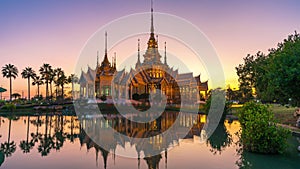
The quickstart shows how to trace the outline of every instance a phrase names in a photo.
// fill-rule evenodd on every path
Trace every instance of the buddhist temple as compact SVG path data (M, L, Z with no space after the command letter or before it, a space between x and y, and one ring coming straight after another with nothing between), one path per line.
M163 57L159 52L158 37L155 37L154 29L153 8L151 4L151 17L150 36L147 44L147 48L143 56L143 61L141 61L140 45L140 41L138 38L138 44L137 61L134 68L131 68L130 71L122 70L117 70L116 65L116 52L110 63L108 58L107 45L107 33L105 33L105 52L103 60L100 65L98 59L99 57L97 52L97 64L95 69L88 67L86 72L82 71L79 81L80 87L80 98L100 98L104 96L111 99L129 99L140 100L149 98L149 94L158 92L162 94L166 97L168 103L179 103L182 101L187 101L192 104L202 99L205 99L208 91L208 85L207 81L203 82L201 80L200 75L194 76L192 72L184 73L179 73L178 69L175 70L167 64L167 48L165 41L164 46L165 51ZM165 58L163 62L161 61L162 57Z

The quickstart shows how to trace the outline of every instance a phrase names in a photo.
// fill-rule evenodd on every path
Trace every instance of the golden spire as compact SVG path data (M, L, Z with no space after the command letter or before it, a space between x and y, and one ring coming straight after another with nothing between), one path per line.
M154 21L153 17L154 19L153 14L153 0L151 0L151 24L150 33L150 37L148 43L148 49L151 48L157 48L157 43L155 39L154 32Z

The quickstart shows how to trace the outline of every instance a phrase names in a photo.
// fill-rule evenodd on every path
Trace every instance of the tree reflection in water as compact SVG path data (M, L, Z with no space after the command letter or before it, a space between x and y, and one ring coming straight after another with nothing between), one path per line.
M233 140L232 141L232 136L227 130L224 124L225 123L220 123L217 127L213 134L207 139L207 144L209 144L211 148L210 149L210 150L214 155L218 153L221 154L223 150L225 150L226 147L228 147L232 144Z
M41 153L41 156L47 156L50 152L50 151L54 146L53 137L49 134L48 133L49 121L49 117L50 116L46 115L45 126L45 131L44 133L39 139L40 144L38 146L38 152Z
M16 144L15 142L10 140L11 134L11 124L12 126L11 121L13 120L17 120L19 119L11 116L8 117L9 121L8 136L7 142L1 143L0 151L3 152L6 157L8 157L12 156L12 155L16 150Z
M60 150L61 146L62 148L66 139L66 133L64 133L64 124L65 126L64 116L56 116L55 119L55 131L53 139L54 139L54 143L53 148L56 150Z
M74 140L79 137L79 134L75 134L74 131L74 129L79 129L79 125L77 124L80 124L78 120L78 119L73 116L72 115L71 120L67 120L67 123L71 124L67 127L70 129L70 133L67 134L67 138L69 139L71 143L74 143Z
M115 160L115 156L114 154L118 145L125 149L126 142L130 142L130 140L124 140L116 135L105 135L105 139L111 139L110 144L105 147L101 147L94 142L85 132L77 116L47 115L38 115L36 116L29 116L25 117L26 138L21 140L19 146L18 146L23 154L32 153L32 148L37 148L37 152L42 156L48 156L53 151L60 151L65 144L67 140L71 143L75 143L77 139L81 146L86 146L87 151L94 148L96 152L96 163L98 163L98 155L102 156L104 168L107 168L107 162L109 154L112 154ZM147 164L148 168L154 169L158 168L161 161L163 152L165 152L165 165L167 165L167 149L171 146L177 145L179 141L177 136L170 134L164 139L157 136L160 132L159 130L166 130L172 125L172 121L176 120L176 115L171 113L163 116L154 123L137 124L128 121L121 116L111 117L104 122L112 127L117 131L133 138L152 137L151 143L147 142L135 146L136 151L139 155L137 160L139 169L141 158ZM193 138L193 135L199 134L204 123L201 120L200 114L196 120L189 117L191 116L186 114L181 120L182 125L186 126L189 125L193 128L185 138ZM11 156L17 149L15 141L11 141L10 133L11 135L12 118L9 118L8 133L8 140L4 143L1 144L1 150L6 157ZM153 156L147 155L152 153L145 151L144 146L154 146L158 154ZM217 134L227 130L222 126L217 128ZM219 150L218 146L215 146L220 143L210 140L212 147L218 147L215 149ZM222 138L220 142L229 142L229 139ZM139 156L143 152L143 157ZM222 143L220 147L225 146ZM87 120L85 124L89 124ZM103 127L107 127L105 124ZM31 134L30 131L34 131Z
M20 145L19 146L23 151L23 153L29 153L32 148L33 148L34 144L34 142L30 141L29 140L29 136L30 120L30 116L28 116L27 119L27 129L26 140L24 140L20 141Z
M32 120L31 123L32 124L36 127L36 131L35 133L31 133L31 141L30 141L33 145L34 146L35 146L35 142L36 144L40 138L41 140L41 136L43 136L39 133L39 129L42 125L43 124L44 124L42 120L40 119L40 115L38 115L36 120Z

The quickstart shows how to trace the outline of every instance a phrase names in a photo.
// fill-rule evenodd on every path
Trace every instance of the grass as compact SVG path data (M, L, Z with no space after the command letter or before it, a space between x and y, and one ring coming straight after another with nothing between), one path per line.
M295 126L297 119L298 118L293 116L295 115L293 115L296 109L296 107L292 107L284 106L277 104L269 104L269 108L274 114L275 119L278 123L291 126ZM232 107L231 113L236 116L237 116L239 111L242 108L240 107Z
M274 111L274 116L275 118L278 122L279 123L292 126L295 126L297 119L297 117L294 117L294 113L296 109L296 107L288 107L280 105L274 104L272 105L270 105L270 109L273 113Z

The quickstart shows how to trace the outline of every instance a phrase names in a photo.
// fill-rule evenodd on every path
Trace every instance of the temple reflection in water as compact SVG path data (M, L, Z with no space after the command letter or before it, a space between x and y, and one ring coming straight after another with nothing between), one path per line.
M96 163L98 166L100 155L103 159L103 164L104 168L107 168L107 161L110 154L115 158L116 154L116 151L121 150L135 152L137 156L137 166L139 167L143 159L149 168L156 169L164 155L166 165L167 163L167 150L179 144L179 137L175 135L169 135L166 137L161 136L161 133L168 129L174 122L178 116L178 113L163 113L160 118L151 122L142 124L131 121L121 116L108 116L103 119L96 117L87 117L83 116L79 118L75 116L47 115L43 116L11 117L1 117L0 128L7 127L7 136L1 131L1 151L6 158L11 158L18 148L25 154L30 153L36 148L38 154L43 157L47 156L52 153L59 151L67 144L67 140L72 143L79 139L80 145L86 147L87 151L94 149L96 154ZM205 115L197 115L196 119L191 118L191 114L186 114L180 117L180 124L184 127L192 128L185 138L193 138L194 134L198 136L205 121ZM99 139L103 139L107 143L104 148L93 141L92 136L88 135L87 132L92 132L97 133L99 127L105 131L105 129L110 127L122 134L127 135L129 139L122 139L127 137L117 137L115 135L108 132L99 134ZM12 139L11 133L22 135L26 130L26 138L22 139L19 143ZM144 137L149 137L149 140L143 142L142 144L136 143L134 139ZM15 123L19 123L20 126L26 126L23 131L21 130L15 131L14 127ZM152 156L153 152L149 152L149 147L157 154ZM84 128L89 130L84 130Z
M107 116L105 118L93 117L85 117L81 118L82 124L82 129L80 135L80 143L86 145L88 149L95 148L97 155L100 151L103 158L105 168L107 164L107 157L110 152L113 154L129 147L133 147L136 154L127 154L128 157L133 157L137 156L139 166L141 157L146 161L148 168L157 168L163 153L165 157L167 161L167 153L170 148L178 145L181 138L179 135L183 133L177 133L180 129L176 128L176 131L165 135L164 132L172 127L177 117L179 117L179 126L190 129L184 138L192 138L196 135L200 135L201 131L206 119L205 115L194 115L186 113L180 116L176 112L172 113L163 113L159 118L147 123L139 123L124 117L115 115ZM100 139L104 143L99 146L96 142ZM111 128L119 134L114 134L108 129ZM137 118L139 115L131 115L131 119ZM138 138L146 138L141 140L135 140Z

